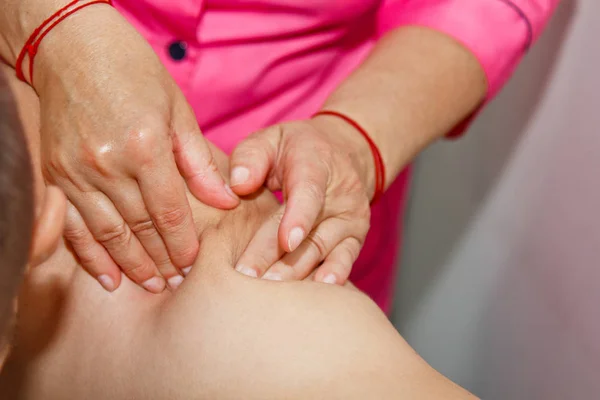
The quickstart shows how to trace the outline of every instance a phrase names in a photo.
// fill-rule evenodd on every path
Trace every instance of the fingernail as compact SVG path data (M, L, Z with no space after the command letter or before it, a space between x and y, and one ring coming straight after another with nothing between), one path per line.
M225 190L230 197L236 200L240 198L234 193L229 185L225 184Z
M190 266L188 267L182 268L182 273L185 275L183 276L187 276L190 272L192 268L192 266Z
M105 274L98 276L98 280L102 287L106 290L112 293L115 289L115 284L113 280L110 276L109 276Z
M334 274L330 273L331 274L327 274L323 279L323 283L331 284L335 284L337 280L336 276Z
M290 232L288 239L288 246L290 250L290 252L295 250L302 242L304 238L304 231L303 229L299 227L294 227Z
M247 182L250 176L250 170L244 167L236 167L232 169L231 174L230 181L230 185L233 186L239 185Z
M168 279L168 284L171 289L177 289L183 281L185 279L180 275L176 275Z
M258 276L257 272L253 269L242 265L238 265L235 269L239 272L245 275L253 278L257 278Z
M154 293L161 293L165 288L166 284L163 278L155 276L149 279L142 283L142 286L148 291Z
M281 274L269 271L265 273L262 278L267 280L276 281L281 281L283 280Z

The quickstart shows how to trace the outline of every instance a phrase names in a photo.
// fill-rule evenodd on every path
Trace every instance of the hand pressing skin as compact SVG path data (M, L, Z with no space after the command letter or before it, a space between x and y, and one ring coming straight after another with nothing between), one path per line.
M59 24L44 40L36 57L33 83L40 100L41 113L42 169L47 182L59 186L69 198L65 235L84 266L109 291L115 290L120 284L120 270L150 292L158 293L165 289L166 281L174 288L182 281L183 270L194 263L199 246L186 193L186 186L200 201L215 207L227 209L237 206L239 201L219 174L208 146L199 129L194 115L179 89L147 43L112 7L95 4L78 12Z
M285 202L258 231L239 260L236 269L249 276L273 280L296 280L305 278L314 272L314 280L328 283L345 284L362 247L369 228L370 214L369 200L373 190L373 161L368 144L358 131L344 121L332 116L319 116L309 120L287 123L271 127L251 135L236 148L231 156L231 188L239 195L246 195L254 192L265 184L271 191L283 190Z
M234 150L231 159L231 183L235 192L240 195L251 193L264 184L271 190L283 190L286 203L258 232L239 261L236 269L248 275L274 279L301 279L316 267L315 280L341 284L346 280L362 246L369 227L369 203L374 191L374 160L367 141L354 127L336 116L322 115L310 120L282 124L251 135ZM430 29L417 27L401 27L385 35L362 64L329 95L323 109L341 112L361 124L380 151L385 170L385 189L389 186L412 159L429 144L441 138L472 112L482 101L487 89L484 71L473 54L452 38Z

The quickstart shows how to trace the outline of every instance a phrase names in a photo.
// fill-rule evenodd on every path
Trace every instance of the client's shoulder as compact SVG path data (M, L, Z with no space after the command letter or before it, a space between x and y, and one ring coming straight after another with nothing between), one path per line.
M332 398L367 398L384 378L394 370L393 366L407 354L400 337L385 316L369 298L353 288L333 286L309 281L293 282L275 282L249 278L235 272L231 265L219 267L202 265L188 277L173 300L172 313L161 326L169 331L162 344L178 362L171 372L181 385L182 394L201 393L207 398L320 398L326 393L334 394Z

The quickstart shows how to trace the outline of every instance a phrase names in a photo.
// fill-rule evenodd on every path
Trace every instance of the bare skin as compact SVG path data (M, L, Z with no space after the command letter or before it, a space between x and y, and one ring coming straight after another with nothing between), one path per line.
M125 277L118 291L107 293L79 264L63 244L48 261L32 270L25 281L21 296L17 335L12 355L0 377L0 392L14 399L210 399L295 399L434 398L455 399L472 398L469 394L433 370L404 341L374 303L362 294L352 289L310 281L280 282L250 279L234 271L235 263L258 228L280 207L269 193L263 192L230 212L211 209L190 197L193 216L203 216L196 219L196 227L201 233L199 258L178 291L152 295ZM15 87L35 164L38 199L45 194L39 167L36 103L34 94L22 85ZM223 173L227 172L225 156L215 152Z

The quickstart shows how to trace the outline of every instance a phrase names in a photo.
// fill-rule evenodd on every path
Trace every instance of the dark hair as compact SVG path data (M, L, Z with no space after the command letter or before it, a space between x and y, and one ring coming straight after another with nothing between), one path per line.
M13 300L16 294L28 260L31 243L34 218L33 187L32 167L30 161L29 153L20 122L13 96L0 71L0 338L5 334L13 312Z

